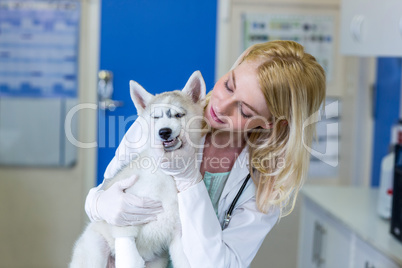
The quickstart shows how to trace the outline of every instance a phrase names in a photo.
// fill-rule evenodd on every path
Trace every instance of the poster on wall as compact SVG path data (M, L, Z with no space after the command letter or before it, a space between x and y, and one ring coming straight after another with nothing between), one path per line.
M64 122L68 111L78 103L78 77L79 45L81 2L77 0L64 1L34 0L0 0L0 165L35 166L58 166L62 167L74 165L77 157L77 148L68 141L65 134L68 131L77 134L77 117L66 128Z
M13 1L1 0L0 5L0 96L31 97L77 97L78 55L79 27L80 17L80 1Z
M257 13L242 13L243 36L242 41L242 51L254 44L264 42L275 40L289 40L297 42L304 46L306 51L314 56L326 72L328 82L332 81L334 64L333 62L334 48L334 42L333 40L335 27L334 26L335 18L330 15L321 16L317 15L277 14Z

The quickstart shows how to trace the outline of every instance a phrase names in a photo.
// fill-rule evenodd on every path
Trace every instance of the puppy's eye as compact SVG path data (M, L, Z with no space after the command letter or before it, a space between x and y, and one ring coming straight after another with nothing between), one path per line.
M183 113L178 113L174 116L177 118L181 118L186 115Z
M163 112L160 108L156 107L153 111L154 112L151 112L150 116L155 119L158 119L163 117Z
M158 113L152 113L151 116L153 119L158 119L162 117L163 116Z

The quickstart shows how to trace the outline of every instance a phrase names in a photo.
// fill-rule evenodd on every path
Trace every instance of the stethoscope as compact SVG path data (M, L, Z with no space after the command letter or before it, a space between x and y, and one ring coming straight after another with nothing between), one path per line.
M222 230L226 228L229 224L232 216L231 216L235 206L237 202L245 188L247 183L251 176L250 173L249 173L246 178L238 192L231 204L225 215L223 224L222 229Z

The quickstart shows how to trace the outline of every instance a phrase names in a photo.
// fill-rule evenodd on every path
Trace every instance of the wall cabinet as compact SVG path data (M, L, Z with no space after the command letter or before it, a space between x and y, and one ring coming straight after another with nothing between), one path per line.
M402 56L402 1L396 0L389 0L385 1L377 0L342 0L341 5L341 53L348 55L371 56Z
M303 198L300 232L299 249L298 267L301 268L365 268L394 268L401 267L385 255L361 239L351 230L346 227L337 219L322 208L317 204L308 198Z

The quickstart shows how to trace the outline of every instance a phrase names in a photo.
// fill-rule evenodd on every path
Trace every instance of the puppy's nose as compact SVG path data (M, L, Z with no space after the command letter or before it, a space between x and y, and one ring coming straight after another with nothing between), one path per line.
M172 134L172 130L169 128L163 128L159 130L159 135L162 139L167 140L168 140L171 134Z

